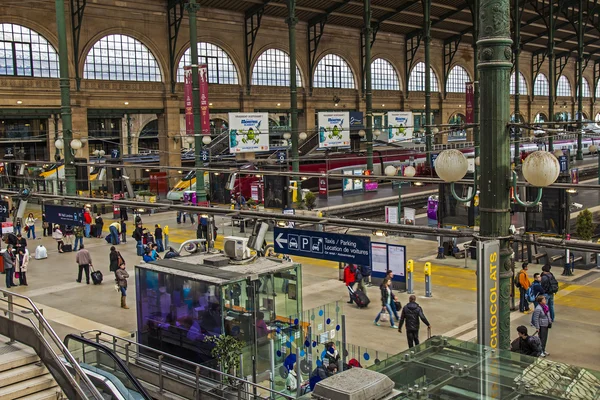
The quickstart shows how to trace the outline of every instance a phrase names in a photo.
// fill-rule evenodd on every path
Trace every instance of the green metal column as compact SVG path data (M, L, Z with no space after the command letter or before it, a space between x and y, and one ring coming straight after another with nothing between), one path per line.
M514 63L515 85L515 93L514 97L515 107L514 105L515 122L520 124L520 66L519 62L520 56L520 4L521 0L514 0L513 8L514 18L513 17L514 25L515 44L513 42L514 50ZM515 131L514 140L514 148L513 161L516 168L520 163L519 145L521 128L513 130Z
M291 147L292 169L295 172L299 172L299 136L298 117L297 94L296 69L296 26L298 22L298 19L295 14L296 4L296 0L288 0L288 20L287 18L289 41L290 67L290 104L292 145ZM299 186L300 181L299 176L293 178L297 181Z
M373 123L372 100L372 88L371 65L371 47L372 37L371 14L371 0L364 0L364 25L365 47L365 72L366 124L367 156L367 169L371 171L373 170Z
M479 14L479 36L478 40L481 98L494 100L481 103L481 132L486 132L481 137L481 173L480 188L481 192L480 203L481 225L480 236L487 238L502 238L509 235L510 217L509 189L510 167L510 136L507 129L510 112L510 104L509 83L511 66L510 7L509 0L481 0ZM499 348L508 349L510 344L510 279L512 275L510 257L512 252L507 239L500 239L499 282Z
M426 134L426 149L427 157L426 164L431 165L432 138L431 137L431 85L430 58L431 28L430 14L431 6L431 0L424 0L424 36L423 34L425 57L425 122L426 126L425 130Z
M549 94L548 98L549 102L548 109L549 114L548 118L549 122L554 122L554 101L556 89L556 77L555 64L554 43L555 23L553 2L550 6L549 17L548 48L549 77ZM554 151L553 140L552 134L548 136L548 149L550 152Z
M473 128L474 140L474 147L475 157L480 156L480 129L478 125L480 121L480 100L478 58L477 56L478 52L477 42L479 33L479 19L478 21L479 0L473 0L473 12L474 16L473 21L473 53L475 56L473 57L474 69L474 123L477 125ZM477 174L479 173L480 167L476 165L475 168Z
M69 75L68 52L65 16L64 0L55 0L57 32L59 43L59 57L60 79L61 103L61 115L63 132L64 152L65 167L66 195L71 196L76 196L76 175L75 166L73 165L74 157L72 153L70 144L72 140L72 115L70 103L70 80Z
M583 147L582 140L583 118L583 64L584 38L583 15L583 0L579 0L578 26L578 83L577 81L578 89L578 122L577 145L576 160L583 160Z
M127 133L127 143L128 153L126 154L131 155L132 153L132 143L131 124L131 117L129 113L127 115L126 113ZM138 152L139 154L139 150L138 148Z
M196 193L197 201L206 201L206 193L204 185L204 174L202 169L203 163L200 155L202 150L201 120L200 109L200 93L199 84L198 61L197 34L197 21L196 14L200 7L195 0L190 0L185 6L188 12L189 22L192 72L192 87L193 93L192 97L193 103L194 128L195 150L196 186Z

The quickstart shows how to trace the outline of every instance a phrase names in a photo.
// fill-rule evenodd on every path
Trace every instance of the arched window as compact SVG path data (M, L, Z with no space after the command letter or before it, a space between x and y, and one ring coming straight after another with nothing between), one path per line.
M47 40L37 33L25 27L15 24L5 23L0 25L0 75L19 76L49 78L59 78L59 60L57 52Z
M334 88L353 89L355 88L354 75L347 62L337 55L333 54L328 54L319 61L314 73L314 87L323 88Z
M371 63L372 75L372 90L389 90L400 91L400 85L398 76L392 64L386 60L381 58L377 58Z
M534 95L537 96L548 96L549 94L549 83L547 77L543 74L541 73L537 75L537 76L534 83Z
M519 73L519 94L523 94L525 95L528 93L527 84L524 77L522 73ZM515 73L513 73L512 75L511 73L510 84L510 94L512 95L516 94L515 79Z
M563 75L562 74L559 78L556 89L556 93L557 97L562 96L571 96L571 89L569 80Z
M86 57L84 68L84 79L110 80L125 81L145 81L160 82L162 79L160 69L155 57L145 45L130 36L116 34L106 36L96 42Z
M584 76L583 81L583 88L582 95L583 93L583 98L590 98L591 96L589 84L586 78ZM579 87L578 83L576 88L577 98L579 95Z
M199 63L205 63L208 67L208 82L214 84L224 84L239 85L237 69L228 54L222 48L210 43L200 42L198 45L198 59ZM184 82L184 66L191 66L191 49L187 49L179 63L177 73L177 82Z
M466 93L466 88L465 83L471 81L467 72L462 66L456 65L452 69L448 75L447 79L446 88L446 92L453 93Z
M596 123L600 123L600 113L597 113L595 117L595 121Z
M252 74L252 85L275 86L289 87L290 83L289 75L290 71L290 58L288 54L283 51L276 49L268 49L259 56L255 64ZM299 69L296 65L296 85L301 88L302 82Z
M138 144L138 151L139 153L151 151L155 151L159 150L159 145L158 134L159 130L158 124L158 120L154 120L149 122L144 126L139 135Z
M414 67L410 74L408 85L409 91L425 91L425 65L423 62L419 62ZM430 67L430 72L431 92L438 92L439 90L438 81L434 71Z
M543 113L540 113L536 114L534 121L536 123L540 123L547 122L547 116Z

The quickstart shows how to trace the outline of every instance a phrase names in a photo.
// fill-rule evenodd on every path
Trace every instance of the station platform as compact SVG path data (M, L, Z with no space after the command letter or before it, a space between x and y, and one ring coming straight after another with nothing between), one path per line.
M119 295L114 289L109 269L109 245L102 239L84 239L84 243L92 255L94 267L104 273L104 284L97 286L74 282L78 273L74 253L58 254L53 238L43 238L39 240L29 240L29 248L33 251L38 244L44 244L48 250L48 259L30 261L28 273L29 287L16 287L14 291L31 297L43 310L46 317L60 336L92 329L100 329L123 336L129 336L136 331L135 290L135 278L129 278L128 301L131 310L120 309ZM415 290L418 300L431 324L434 335L443 335L464 340L474 340L476 336L476 276L473 264L458 264L450 259L442 260L431 259L437 248L435 241L416 238L393 237L387 241L407 246L407 258L415 260ZM550 333L548 348L549 359L594 369L597 365L600 343L596 339L600 324L597 313L600 309L600 272L596 269L585 271L576 270L575 277L564 279L555 267L555 272L561 288L556 297L556 321ZM371 303L365 310L346 303L348 295L345 285L339 281L339 263L295 256L293 260L303 265L303 306L305 310L337 301L344 305L343 312L347 317L347 339L350 344L389 354L395 354L407 348L406 337L387 325L376 326L372 323L380 308L380 290L375 286L367 288ZM174 211L142 216L145 227L152 227L157 224L170 226L170 243L176 245L195 236L196 226L189 223L177 225ZM130 225L127 243L116 246L126 260L129 274L138 261ZM244 236L237 227L231 226L230 222L219 217L216 247L221 248L223 236ZM423 267L425 261L433 262L433 297L425 297ZM514 311L511 315L512 337L516 337L516 327L520 325L530 327L531 316ZM396 293L404 305L408 300L407 293ZM39 207L31 207L31 211L39 215ZM105 223L110 223L112 216L105 215ZM422 328L421 337L426 338L426 331ZM272 243L273 237L269 234L267 241Z

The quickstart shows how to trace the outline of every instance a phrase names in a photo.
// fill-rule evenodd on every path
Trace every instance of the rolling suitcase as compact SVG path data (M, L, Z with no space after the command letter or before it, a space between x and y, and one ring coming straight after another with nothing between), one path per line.
M91 274L90 274L94 285L98 285L102 283L103 279L103 275L101 271L98 271L94 270L92 266L90 264L90 267L92 270Z
M73 251L72 246L71 244L64 244L62 247L62 251L65 252L71 252Z
M367 307L370 302L370 301L367 295L362 290L358 289L356 291L354 290L349 286L348 285L348 289L350 293L350 295L352 299L358 307L359 308L363 308Z

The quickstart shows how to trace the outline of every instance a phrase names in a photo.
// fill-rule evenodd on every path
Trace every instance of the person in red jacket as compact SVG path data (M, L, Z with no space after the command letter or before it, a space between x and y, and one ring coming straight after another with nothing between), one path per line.
M355 284L356 284L356 278L357 268L354 264L349 264L345 267L344 272L344 282L346 286L353 289ZM350 299L347 303L351 304L354 302L350 293Z
M86 238L90 238L91 225L92 219L89 208L85 208L84 215L83 213L84 225L84 234Z

